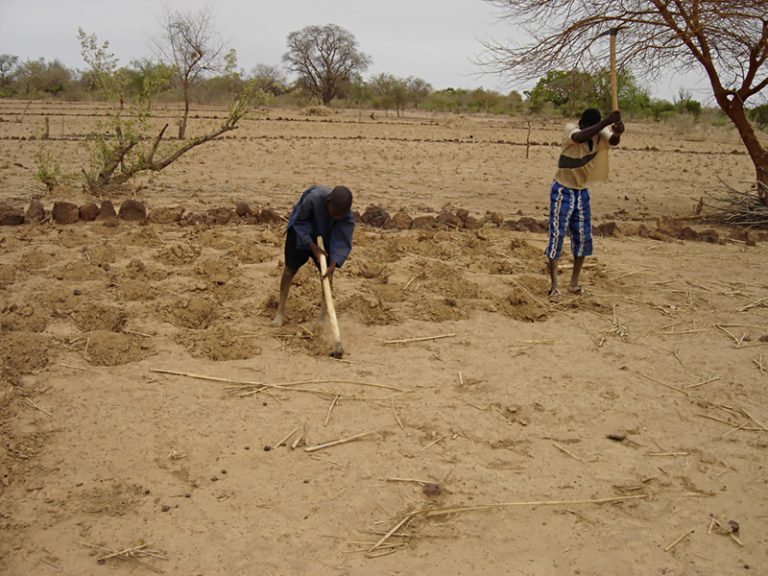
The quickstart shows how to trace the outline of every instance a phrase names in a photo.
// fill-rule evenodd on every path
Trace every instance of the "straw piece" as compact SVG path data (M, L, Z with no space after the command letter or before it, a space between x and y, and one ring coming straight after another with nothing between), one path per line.
M391 340L382 342L383 345L400 344L415 342L429 341L434 340L452 337L456 337L456 333L448 333L435 336L423 337L412 338L396 340Z
M379 433L377 429L352 436L308 447L304 448L306 452L312 452L334 446L354 441L363 437Z
M25 395L24 396L25 400L33 407L49 416L53 416L52 413L44 409L35 403L32 399Z
M401 420L398 415L395 407L394 396L389 397L391 401L392 411L394 416L400 428L404 430L404 426Z
M324 426L327 426L330 420L332 412L340 397L340 396L341 395L337 394L332 401L328 409L328 411L324 422Z
M274 446L277 447L275 448L279 447L287 442L298 430L298 428L295 428Z
M758 306L767 301L768 301L768 297L764 297L743 307L738 309L737 311L739 312L743 312L747 311L752 308Z
M665 548L664 549L665 552L670 550L684 539L695 531L696 530L692 529L687 532L679 537L673 542Z

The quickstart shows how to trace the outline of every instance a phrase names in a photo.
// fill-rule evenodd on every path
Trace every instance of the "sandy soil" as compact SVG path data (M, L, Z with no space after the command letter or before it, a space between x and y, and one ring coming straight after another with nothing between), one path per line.
M658 241L630 236L600 238L583 280L592 294L548 302L543 250L547 236L487 224L478 230L388 231L359 225L352 258L336 278L335 297L346 353L342 361L332 359L328 326L315 327L320 285L308 266L297 276L284 328L271 328L282 256L281 226L233 224L218 227L121 223L0 227L0 572L7 574L276 574L360 575L375 574L650 575L761 574L768 564L768 374L767 243ZM370 204L428 214L449 205L482 215L545 217L560 123L535 121L527 160L525 119L415 115L399 119L349 112L321 120L283 111L247 120L233 137L200 148L161 174L137 180L123 196L144 199L150 208L180 205L195 211L245 201L284 212L312 181L351 186L361 211ZM612 156L613 182L593 187L594 218L652 225L658 216L688 216L696 202L721 177L734 185L748 181L753 171L732 130L630 123L623 147ZM37 134L46 115L51 117L51 148L73 172L88 155L80 136L96 121L96 106L33 104L20 121L25 103L0 101L0 198L13 204L89 199L74 186L46 194L31 175L40 141L20 140ZM160 556L98 560L111 552L143 546ZM192 128L201 132L225 112L200 108ZM368 432L358 440L310 452L311 446ZM393 339L436 338L393 345Z

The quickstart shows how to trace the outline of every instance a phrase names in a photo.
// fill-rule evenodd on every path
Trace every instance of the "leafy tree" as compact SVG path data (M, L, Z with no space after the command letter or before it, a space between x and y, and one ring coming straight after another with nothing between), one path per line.
M587 107L596 105L598 98L596 87L590 74L576 70L571 71L551 70L544 77L540 79L532 90L527 93L530 109L535 112L541 111L546 103L550 103L557 109L567 115L571 116Z
M250 78L255 87L272 96L278 96L289 91L288 82L285 75L278 66L274 66L262 64L258 64L252 69Z
M524 80L536 79L543 69L560 69L591 68L598 60L603 68L608 48L596 51L596 37L613 28L622 27L618 43L618 60L637 71L642 76L650 77L666 67L677 70L698 69L705 73L717 104L736 127L754 166L759 198L768 205L768 151L757 138L747 113L747 101L768 87L768 3L764 0L625 0L485 0L501 9L506 17L525 28L532 40L527 44L514 46L491 42L486 43L488 57L485 63L496 71Z
M299 74L299 85L308 91L311 95L320 99L323 105L328 105L355 76L365 71L371 63L370 57L359 51L356 39L350 32L334 24L323 26L309 26L289 34L287 40L288 50L282 58L289 71Z
M750 110L750 116L757 126L764 130L768 128L768 104L763 104Z
M9 86L12 82L17 72L17 67L19 58L17 56L6 54L0 54L0 89Z
M25 97L33 97L43 95L57 95L63 92L71 81L71 72L62 64L56 60L48 62L41 58L37 60L26 60L16 69L16 79L22 88L22 92Z
M174 69L162 62L158 62L144 58L144 59L131 62L132 71L131 78L131 91L133 95L145 99L147 108L149 111L152 102L157 96L170 88L174 74Z
M405 80L406 87L411 101L413 102L414 108L418 109L420 104L432 93L433 89L431 84L420 78L411 76Z
M382 73L372 78L369 83L371 91L375 98L374 104L378 107L383 108L387 111L394 108L398 117L405 104L408 99L409 95L406 81L391 74Z
M195 12L177 12L167 8L162 23L163 34L161 39L154 42L163 61L174 69L178 81L181 87L184 101L184 111L179 123L178 138L185 138L189 114L191 87L206 74L218 70L224 46L214 29L213 19L210 9L205 9Z
M114 103L109 113L107 122L89 135L92 149L92 160L90 169L84 169L85 188L93 194L100 194L109 189L123 184L142 172L162 170L193 148L216 138L223 133L236 129L238 122L246 113L252 97L248 94L241 94L234 104L227 119L218 127L206 134L186 141L180 146L167 144L161 141L169 124L163 127L156 136L149 137L149 116L148 99L145 92L131 104L130 114L125 114L123 97L127 83L125 75L118 73L117 60L109 50L109 42L99 43L95 35L88 35L81 28L79 35L82 56L88 67L87 72L103 95ZM115 136L111 139L105 132L105 128Z

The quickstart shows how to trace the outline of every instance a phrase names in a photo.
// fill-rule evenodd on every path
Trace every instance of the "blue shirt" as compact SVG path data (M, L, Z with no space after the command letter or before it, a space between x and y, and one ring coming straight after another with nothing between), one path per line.
M322 236L329 263L334 263L338 266L342 266L352 249L352 239L355 223L352 213L348 211L340 220L333 220L326 206L326 200L332 189L324 186L316 185L305 190L292 210L288 220L287 229L293 228L296 234L296 249L309 249L309 245L319 236Z

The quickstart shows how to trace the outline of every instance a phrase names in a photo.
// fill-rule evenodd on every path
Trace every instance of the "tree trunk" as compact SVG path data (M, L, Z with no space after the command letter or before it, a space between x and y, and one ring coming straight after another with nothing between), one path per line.
M748 118L742 102L736 97L728 101L728 105L724 107L719 98L718 101L723 109L734 124L746 148L755 168L757 189L758 196L763 205L768 205L768 150L761 145Z
M182 140L185 138L186 131L188 118L189 114L189 86L185 83L183 87L184 105L184 113L179 125L179 129L178 138Z

